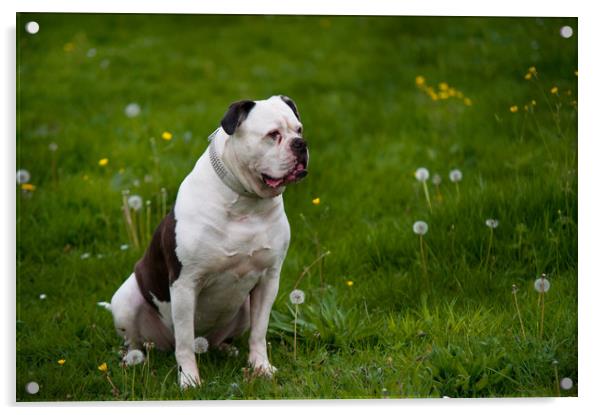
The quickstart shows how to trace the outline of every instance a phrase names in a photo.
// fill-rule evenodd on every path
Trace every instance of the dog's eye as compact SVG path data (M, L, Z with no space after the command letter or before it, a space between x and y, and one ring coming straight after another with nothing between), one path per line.
M280 141L281 140L281 136L279 131L278 130L275 130L271 131L266 135L270 138L274 140Z

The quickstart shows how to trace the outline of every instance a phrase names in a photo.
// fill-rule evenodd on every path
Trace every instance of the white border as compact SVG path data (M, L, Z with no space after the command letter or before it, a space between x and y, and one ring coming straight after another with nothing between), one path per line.
M461 0L411 1L378 0L364 1L323 0L312 2L287 2L275 0L214 0L210 2L195 2L183 0L156 1L112 0L83 1L79 0L12 0L1 2L3 37L0 68L3 96L0 100L3 137L1 141L2 173L1 192L9 202L2 203L0 261L5 267L3 297L4 309L0 345L4 377L0 377L1 402L10 413L30 413L38 409L51 414L82 413L82 406L87 413L128 412L134 410L149 413L163 413L166 406L176 407L179 413L198 413L204 410L296 414L322 409L345 411L365 411L373 408L381 413L397 413L401 411L442 412L453 414L504 414L521 409L549 413L577 410L587 413L595 406L602 373L598 350L600 343L601 287L596 260L596 236L601 235L600 208L597 198L600 193L600 136L597 120L602 92L600 53L596 51L602 38L601 25L592 1L540 1L509 0L493 2ZM15 228L14 184L15 160L15 84L15 15L16 11L77 12L279 14L445 15L460 16L578 16L579 57L579 305L579 399L510 399L496 400L342 401L212 402L159 403L138 405L88 404L75 405L57 404L51 407L36 405L15 405L14 362L14 295L15 249L13 232Z

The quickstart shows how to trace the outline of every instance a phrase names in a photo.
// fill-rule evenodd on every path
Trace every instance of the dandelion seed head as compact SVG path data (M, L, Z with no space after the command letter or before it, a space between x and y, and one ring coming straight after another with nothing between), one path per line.
M562 26L560 30L560 35L564 38L568 39L568 38L572 37L573 33L573 30L571 26Z
M413 232L418 235L425 235L428 231L428 225L426 222L422 221L416 221L413 225Z
M442 180L440 175L438 174L434 174L432 180L433 184L435 184L437 186L441 184Z
M494 219L490 218L485 221L486 226L492 229L498 228L499 222L497 219Z
M41 300L45 300L47 297L48 296L44 293L43 293L39 295L39 299Z
M560 382L560 387L564 390L568 390L572 389L573 385L573 382L571 378L565 377Z
M305 300L305 295L303 291L299 289L295 289L290 293L289 298L291 302L291 303L296 305L303 304Z
M537 292L541 293L545 293L549 291L551 285L549 279L545 278L545 274L542 274L542 276L536 279L534 283L534 288Z
M132 209L136 211L140 210L142 208L143 204L143 200L141 196L137 195L130 195L128 199L128 206Z
M124 251L129 249L129 245L127 244L123 244L120 246L120 250Z
M427 168L421 167L422 168L418 168L415 172L415 176L417 180L421 182L425 182L429 177L429 172Z
M34 21L31 21L27 23L26 22L25 29L29 34L35 34L39 32L39 29L40 27L38 23Z
M518 291L518 286L517 288L516 284L512 284L512 293L516 294Z
M449 175L450 181L454 182L455 183L461 181L463 177L462 172L458 169L454 169L450 171Z
M88 252L84 252L86 253L81 254L80 259L85 260L85 259L89 259L91 256L92 255Z
M28 183L31 178L30 172L24 169L18 169L16 173L16 180L18 184L21 184Z
M58 150L58 145L56 143L52 142L48 145L49 150L52 152L54 152Z
M141 110L141 109L138 103L132 102L127 105L124 110L125 115L129 118L134 118L138 116L140 114Z
M92 58L96 56L97 52L98 51L94 48L90 48L86 53L86 55L88 58Z
M131 349L133 350L129 350L123 359L126 365L131 366L133 366L141 363L145 361L145 357L142 351L137 349Z
M38 383L34 381L27 383L25 387L26 392L33 395L38 393L40 388Z
M203 337L198 337L194 339L194 352L197 354L202 354L207 352L209 348L209 343L207 339Z

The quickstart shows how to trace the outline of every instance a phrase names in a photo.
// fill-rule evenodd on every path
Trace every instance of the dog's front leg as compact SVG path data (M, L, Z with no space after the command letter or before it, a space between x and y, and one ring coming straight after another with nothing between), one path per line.
M179 279L174 282L170 288L172 316L174 326L175 346L175 354L178 366L178 374L180 387L183 389L193 386L199 386L201 383L193 349L194 339L194 319L197 293L192 279L184 278L182 274Z
M280 268L265 275L250 293L251 323L249 342L249 363L256 372L271 377L276 370L270 363L267 355L266 336L272 306L278 292Z

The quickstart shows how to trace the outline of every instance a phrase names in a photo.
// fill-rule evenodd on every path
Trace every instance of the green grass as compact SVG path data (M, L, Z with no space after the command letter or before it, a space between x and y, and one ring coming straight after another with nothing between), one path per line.
M560 38L557 30L566 23L577 29L577 19L243 16L20 14L17 22L18 84L17 167L30 170L35 191L17 190L17 308L16 401L172 399L242 399L557 396L555 360L559 378L570 377L576 386L560 395L577 396L577 108L570 103L577 98L577 40ZM199 356L203 388L179 392L173 354L150 351L150 365L124 370L119 367L120 340L115 333L110 314L96 306L96 301L109 300L142 253L131 247L120 209L123 189L152 201L152 225L158 224L161 187L167 190L168 206L172 205L179 185L207 146L206 136L216 128L229 102L244 98L263 98L280 93L291 96L298 104L311 151L310 176L300 184L286 189L285 204L292 230L292 239L271 321L268 339L277 375L273 380L249 378L243 370L248 349L245 339L236 340L241 353L233 359L215 351ZM310 269L299 285L307 299L299 308L297 359L293 359L293 314L287 297L303 269L328 249L332 253ZM456 98L434 101L414 83L419 74L433 87L444 81L471 99L471 106ZM433 209L429 212L422 188L412 175L419 166L443 176L439 190L428 180ZM553 285L545 297L544 331L540 338L540 310L533 280L544 271ZM424 237L426 270L424 274L418 236L411 231L415 220L426 220L430 229ZM512 295L512 283L518 286L517 299L527 333L523 339ZM138 118L126 118L123 108L132 101L143 108ZM458 192L446 176L453 167L463 170ZM40 32L32 37L22 29L29 19L40 22ZM490 232L485 219L499 219L488 256ZM117 395L97 367L105 361ZM38 381L41 392L28 396L25 383ZM538 77L528 82L523 77L532 64L537 67ZM58 143L54 170L49 143ZM174 133L171 142L160 139L163 130ZM537 105L526 112L522 107L534 99ZM104 168L97 164L104 156L110 160Z

